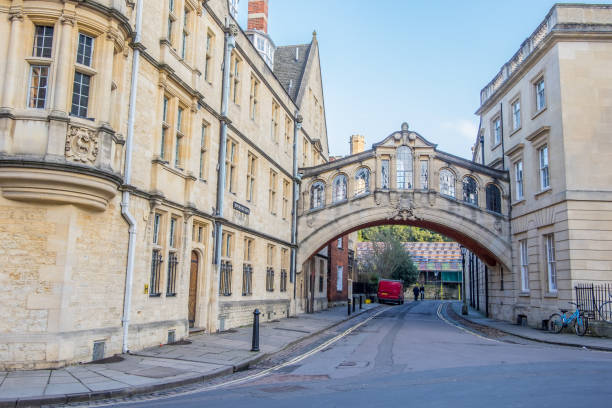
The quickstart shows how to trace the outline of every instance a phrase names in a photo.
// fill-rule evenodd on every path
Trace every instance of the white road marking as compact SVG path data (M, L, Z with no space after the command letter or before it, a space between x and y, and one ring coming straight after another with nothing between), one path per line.
M503 342L493 339L483 336L449 321L449 320L444 317L441 313L442 308L444 305L448 305L448 303L441 303L438 308L437 311L437 316L446 323L474 336L490 341L499 343Z
M313 349L284 363L275 366L262 371L258 373L241 378L210 386L182 392L175 393L167 396L152 397L149 399L139 401L139 400L95 404L91 402L86 406L96 407L126 404L137 404L141 402L155 400L160 400L210 391L229 386L236 385L258 379L280 369L297 363L313 355L335 343L348 335L355 330L389 309L385 308L368 317L363 321L353 326L342 333L325 342Z

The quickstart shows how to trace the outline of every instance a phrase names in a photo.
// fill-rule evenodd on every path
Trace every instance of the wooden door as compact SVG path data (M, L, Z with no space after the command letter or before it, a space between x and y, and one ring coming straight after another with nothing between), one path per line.
M195 321L196 310L197 292L198 272L199 268L199 258L197 253L194 250L191 255L190 282L189 289L188 312L189 327L194 327Z

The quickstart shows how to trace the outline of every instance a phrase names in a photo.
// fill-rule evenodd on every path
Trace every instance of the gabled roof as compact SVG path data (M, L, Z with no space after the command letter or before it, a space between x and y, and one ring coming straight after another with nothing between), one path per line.
M304 44L278 47L275 52L274 59L274 65L273 72L294 102L297 102L297 99L306 67L310 54L312 43L310 44Z

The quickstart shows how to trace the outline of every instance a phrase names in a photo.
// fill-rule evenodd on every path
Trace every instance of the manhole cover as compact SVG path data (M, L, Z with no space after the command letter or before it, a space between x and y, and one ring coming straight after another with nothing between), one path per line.
M338 367L353 367L357 365L357 363L356 362L352 362L348 361L347 363L346 361L339 364Z

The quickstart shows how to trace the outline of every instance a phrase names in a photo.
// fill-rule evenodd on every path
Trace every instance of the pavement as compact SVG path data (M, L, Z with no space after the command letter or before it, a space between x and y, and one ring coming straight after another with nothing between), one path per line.
M221 408L245 406L256 408L369 407L469 408L480 407L536 407L540 408L609 407L612 400L612 353L588 349L550 345L522 339L499 332L495 338L484 336L464 323L463 327L445 316L449 304L443 301L427 300L396 306L384 306L366 319L361 318L335 327L325 334L335 336L313 349L309 347L296 349L296 353L277 360L276 356L246 373L235 374L232 379L217 387L186 387L135 397L97 401L96 406L127 408ZM491 329L480 329L494 333L498 331Z
M80 364L60 369L0 372L0 408L6 407L37 406L45 404L59 404L141 394L204 381L245 369L263 359L296 343L348 320L346 305L311 314L303 314L295 318L289 318L278 321L262 323L260 327L260 352L251 352L252 326L243 327L216 334L197 334L189 337L189 344L166 345L147 349L134 353L121 355L115 362ZM364 304L362 310L352 314L350 318L380 306L376 304Z
M451 306L454 312L461 317L476 324L486 326L517 337L538 342L565 346L584 347L589 349L607 351L612 351L612 338L585 336L578 336L573 333L566 333L564 332L557 334L527 326L523 326L500 320L488 318L481 312L470 307L467 316L461 316L461 309L462 303L458 302L453 302Z

